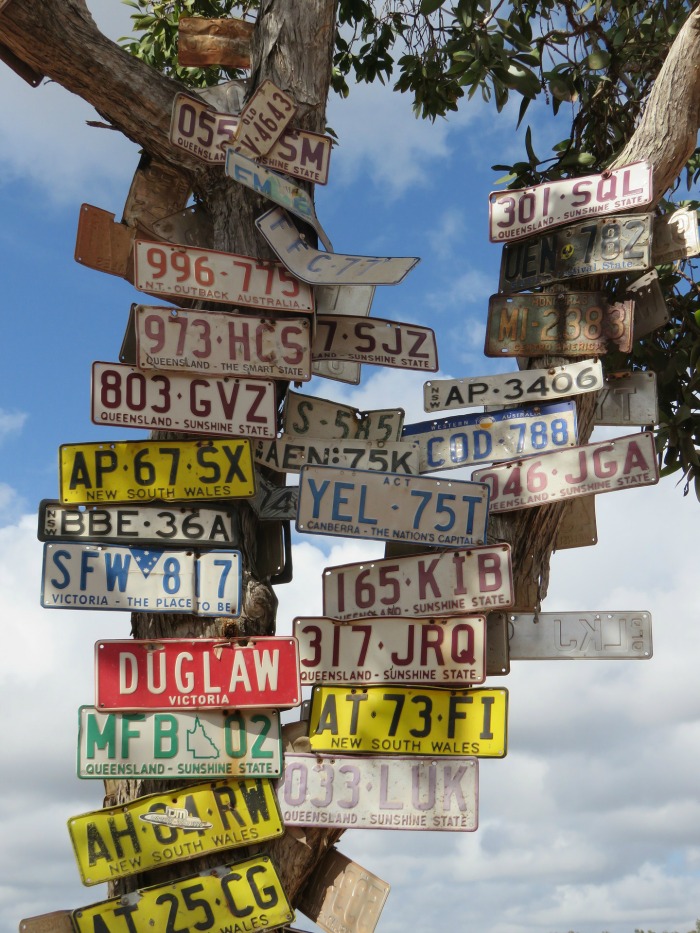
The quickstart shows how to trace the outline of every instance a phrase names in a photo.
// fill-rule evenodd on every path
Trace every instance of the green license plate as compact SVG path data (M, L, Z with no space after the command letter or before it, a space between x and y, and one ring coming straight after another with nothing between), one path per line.
M60 451L60 498L63 503L126 502L140 502L152 500L192 500L252 497L255 493L254 470L249 439L215 439L203 441L136 441L61 445Z
M382 686L361 688L319 686L313 689L309 731L311 751L347 751L376 754L463 755L482 757L504 757L506 753L507 713L507 689L474 688L467 690L415 689Z
M89 886L202 855L214 851L257 843L283 834L284 830L273 782L268 779L245 779L195 785L161 794L148 795L120 805L70 818L68 826L83 883Z
M73 911L71 916L76 933L95 933L100 930L111 933L153 933L157 931L203 931L241 933L259 929L270 930L293 921L294 913L288 902L279 878L268 856L262 856L216 868L172 882L144 888Z

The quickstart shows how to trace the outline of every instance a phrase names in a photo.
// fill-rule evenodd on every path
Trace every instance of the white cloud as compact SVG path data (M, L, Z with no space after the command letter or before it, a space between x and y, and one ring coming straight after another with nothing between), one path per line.
M23 412L10 412L0 409L0 444L4 440L7 435L21 431L27 419L28 415Z

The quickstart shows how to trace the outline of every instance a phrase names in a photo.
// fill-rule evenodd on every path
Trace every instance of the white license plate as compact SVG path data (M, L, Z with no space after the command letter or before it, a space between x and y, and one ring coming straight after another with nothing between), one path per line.
M256 226L275 253L297 278L312 285L397 285L420 260L416 257L368 257L320 251L310 246L293 222L290 216L279 206L256 218Z
M432 380L424 383L424 411L429 412L474 407L482 405L510 405L544 401L551 397L569 397L600 389L604 385L602 364L599 360L588 359L583 361L544 369L528 370L521 373L509 373L450 380Z
M464 686L481 683L485 680L485 616L419 619L380 617L350 624L323 617L294 619L293 632L299 643L299 655L302 684L333 683L401 683L405 685Z
M41 604L44 608L87 609L184 613L206 616L238 616L240 608L242 564L240 552L229 550L194 552L70 543L46 543L44 547L43 577Z
M135 327L138 368L145 369L194 371L211 375L234 375L277 378L307 382L311 377L311 342L309 321L304 318L261 318L221 312L176 309L153 306L135 306Z
M185 94L177 94L174 101L170 131L170 140L175 146L191 153L204 162L224 164L226 156L226 147L233 143L239 120L238 116L214 111L208 105ZM332 143L331 137L307 131L288 127L267 155L259 159L263 164L299 178L319 184L327 184Z
M304 313L314 311L313 295L310 287L290 274L281 263L260 260L225 252L137 239L134 244L134 284L137 289L156 296L168 296L254 307L280 312Z
M643 426L657 424L659 420L656 373L652 371L631 371L607 374L604 387L598 392L593 424L619 426Z
M652 197L652 175L650 163L640 161L618 169L609 170L603 174L553 181L526 189L492 192L489 196L489 239L493 242L520 239L545 229L573 222L581 218L614 213L648 204Z
M443 547L460 547L485 543L488 512L488 487L476 483L440 480L395 474L345 470L336 467L306 466L301 471L297 528L301 532L419 543Z
M312 345L313 361L339 359L406 369L414 369L434 372L438 369L437 350L434 331L425 327L375 318L360 320L347 316L327 315L316 315L316 330Z
M635 342L645 336L666 324L670 318L668 307L659 282L657 270L653 269L627 286L626 298L634 301L633 339Z
M298 902L299 909L318 926L327 933L374 933L377 924L390 890L390 885L331 847L316 866ZM289 933L295 933L290 926Z
M362 440L338 441L284 435L273 441L257 441L253 454L256 462L279 472L297 473L306 465L328 465L352 469L415 475L419 473L419 449L411 441L382 443Z
M333 314L365 317L369 315L375 291L375 286L339 286L317 286L315 293L317 314ZM313 361L312 370L314 374L330 379L356 385L360 383L360 363L337 360Z
M79 712L78 758L77 776L83 779L202 780L257 776L269 778L278 777L282 771L282 751L279 712L275 710L213 710L153 712L145 711L139 714L101 711L92 706L81 706Z
M478 762L476 758L443 757L439 758L403 756L387 757L329 756L298 753L285 753L284 779L278 782L277 793L284 824L292 825L341 826L356 829L389 829L473 831L478 825Z
M419 445L421 473L455 469L478 462L503 460L540 451L575 446L577 438L576 409L575 401L545 403L539 406L510 408L499 411L462 415L404 426L402 436L408 440L417 440Z
M326 616L342 620L382 616L447 617L480 612L513 606L514 600L510 546L505 544L431 554L406 556L325 568L323 575L323 611Z
M542 612L535 619L532 614L508 614L509 652L510 660L607 659L648 659L652 657L652 645L651 614L647 612Z
M290 389L285 397L283 419L283 432L298 436L307 435L317 438L344 439L360 439L386 442L400 440L405 414L404 409L361 411L353 407L329 400L303 395Z
M155 505L124 506L115 505L81 507L66 505L54 500L41 500L39 511L38 538L42 541L57 540L62 541L81 540L92 543L153 545L162 546L175 544L183 547L238 548L243 544L239 518L236 512L220 508Z
M279 88L270 79L265 79L260 84L245 105L239 116L239 123L233 145L249 151L256 157L264 156L269 152L293 117L296 111L294 99Z
M700 251L700 240L698 232L698 222L697 211L689 208L682 208L672 213L655 218L653 231L652 254L652 262L656 265L684 259L697 255Z
M565 499L580 495L599 494L637 486L651 485L658 482L659 476L653 434L646 432L562 451L556 451L519 461L476 471L471 476L476 481L486 483L490 490L490 511L499 512L536 506L545 502Z
M222 376L216 377L182 373L144 372L134 366L94 361L92 368L92 422L99 424L177 431L198 434L239 437L276 437L275 384L271 381Z

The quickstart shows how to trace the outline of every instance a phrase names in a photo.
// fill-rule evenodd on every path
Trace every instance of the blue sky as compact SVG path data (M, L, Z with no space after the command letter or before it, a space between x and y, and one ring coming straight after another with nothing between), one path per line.
M598 546L555 555L545 610L647 610L653 617L654 658L644 662L514 662L509 676L492 682L511 690L508 757L480 764L480 829L475 833L347 832L339 849L393 885L378 928L385 933L473 928L483 933L631 933L637 927L686 933L700 914L700 806L696 783L700 757L700 694L697 687L698 597L694 550L697 507L670 479L652 487L598 497ZM0 375L0 594L5 649L0 657L4 741L1 762L0 931L14 930L22 917L92 903L107 891L81 887L65 824L68 817L102 806L102 785L74 777L78 705L93 702L92 649L96 639L129 636L128 614L40 609L41 547L34 537L38 500L57 495L57 451L60 443L144 437L135 431L114 432L90 423L90 368L93 360L117 361L130 304L142 298L130 284L82 267L73 260L78 213L83 201L115 213L119 220L138 159L137 148L113 132L84 126L90 110L54 84L32 89L5 67L0 72L0 238L4 309ZM422 257L401 286L377 289L372 315L429 325L436 330L442 377L472 376L514 368L514 363L487 360L482 353L488 295L497 290L500 247L488 243L487 198L498 174L489 168L518 154L514 113L499 116L476 101L456 117L432 125L414 120L408 100L378 86L354 88L348 101L332 100L328 118L341 140L332 157L329 185L316 193L317 215L339 252ZM293 583L279 589L278 632L288 633L295 615L320 615L322 567L382 555L381 543L296 535ZM301 390L367 409L401 405L409 422L424 420L421 374L366 366L359 387L318 379ZM99 24L114 38L128 30L128 9L115 0L87 0ZM534 139L561 137L543 119ZM615 429L597 430L594 440L614 435ZM300 914L297 927L314 929Z

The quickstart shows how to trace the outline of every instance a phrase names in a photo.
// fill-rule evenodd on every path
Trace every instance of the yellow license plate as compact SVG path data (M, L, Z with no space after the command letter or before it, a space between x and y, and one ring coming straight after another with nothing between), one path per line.
M255 494L253 458L249 439L210 439L197 441L137 441L62 445L60 449L60 496L62 502L86 504L97 502L142 502L152 500L191 500L251 497Z
M260 929L270 930L293 921L294 915L273 865L267 855L212 869L174 882L147 887L120 897L116 897L73 911L71 916L77 933L94 933L98 930L122 933L153 933L157 931L211 931L215 933L245 933Z
M383 686L360 688L319 686L313 689L309 732L311 749L315 751L349 751L374 754L461 755L484 757L505 757L506 751L508 690L504 689L475 688L467 690L417 689Z
M189 859L220 849L233 848L267 840L283 834L284 828L273 783L270 779L248 779L206 783L167 793L147 795L125 804L77 816L67 821L83 884L91 885L141 872L151 868ZM206 743L206 737L200 734L188 738L191 743ZM167 751L169 745L167 729L162 738L162 747ZM170 747L177 744L176 736L171 736Z

